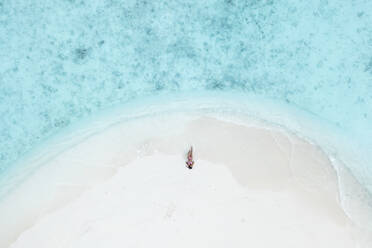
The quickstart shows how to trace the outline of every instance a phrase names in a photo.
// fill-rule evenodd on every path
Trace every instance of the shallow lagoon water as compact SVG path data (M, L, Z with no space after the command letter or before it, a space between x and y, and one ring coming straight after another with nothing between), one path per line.
M0 5L0 172L4 179L10 170L22 170L22 160L25 155L46 142L51 137L72 127L83 119L89 118L117 106L126 106L153 104L149 99L172 99L177 102L177 95L181 94L192 102L195 92L208 96L222 94L224 99L235 99L234 108L239 110L239 100L244 107L255 98L253 105L262 107L259 118L271 121L276 115L269 106L280 105L282 110L287 109L289 118L283 123L277 119L272 121L301 134L311 140L320 142L323 149L332 151L337 158L343 161L367 188L372 189L372 123L372 3L368 1L249 1L114 1L46 1L42 3L34 1L3 1ZM297 123L295 113L302 113L308 119L309 127L295 129L290 122ZM331 142L322 142L322 137L334 137Z

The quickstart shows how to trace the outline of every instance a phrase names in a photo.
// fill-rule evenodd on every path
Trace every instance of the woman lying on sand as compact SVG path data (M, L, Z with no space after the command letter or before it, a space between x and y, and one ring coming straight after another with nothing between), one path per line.
M187 167L190 169L192 169L194 164L193 157L193 150L192 145L188 153L187 158L188 160L186 162Z

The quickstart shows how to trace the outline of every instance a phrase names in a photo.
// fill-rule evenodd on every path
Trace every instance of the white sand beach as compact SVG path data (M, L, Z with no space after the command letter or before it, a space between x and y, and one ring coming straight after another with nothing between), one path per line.
M68 247L222 247L371 247L372 239L368 232L355 223L343 210L340 199L339 178L329 159L318 147L282 130L254 125L243 125L203 116L198 116L189 120L173 121L163 118L143 120L135 123L119 123L93 135L61 153L31 175L0 203L0 247L24 248ZM185 155L191 144L194 148L195 166L191 171L185 167Z

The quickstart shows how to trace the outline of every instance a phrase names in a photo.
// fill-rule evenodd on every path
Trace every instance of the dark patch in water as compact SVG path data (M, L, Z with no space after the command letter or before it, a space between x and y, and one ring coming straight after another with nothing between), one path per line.
M83 48L79 48L75 50L76 56L78 59L83 59L87 56L88 52L88 49Z
M91 52L91 48L86 48L83 47L75 49L74 54L74 62L77 63L81 63L85 61L88 56L89 56Z
M69 124L69 120L61 119L56 119L58 120L54 120L54 126L57 127L65 127Z
M124 86L124 84L121 80L117 85L117 89L122 89Z
M155 83L155 89L156 91L160 91L165 88L165 86L162 82L158 81L156 82Z
M213 90L222 90L226 87L225 86L221 81L214 80L212 80L207 84L206 89Z
M372 74L372 58L371 56L369 63L366 65L365 72L368 72Z

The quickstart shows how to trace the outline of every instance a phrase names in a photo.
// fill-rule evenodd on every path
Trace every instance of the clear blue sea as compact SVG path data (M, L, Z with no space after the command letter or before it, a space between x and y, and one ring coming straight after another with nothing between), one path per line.
M0 175L4 176L11 167L20 166L22 158L52 137L86 119L114 108L131 106L135 103L141 105L176 101L178 95L193 102L220 97L233 103L228 111L254 112L253 105L262 110L254 115L285 127L315 142L341 160L353 171L363 185L372 191L372 1L366 0L291 0L177 0L160 1L156 0L102 0L98 1L70 0L51 1L21 0L2 0L0 4ZM292 125L300 120L308 120L308 126ZM274 118L279 113L283 118ZM220 111L224 106L216 106Z

